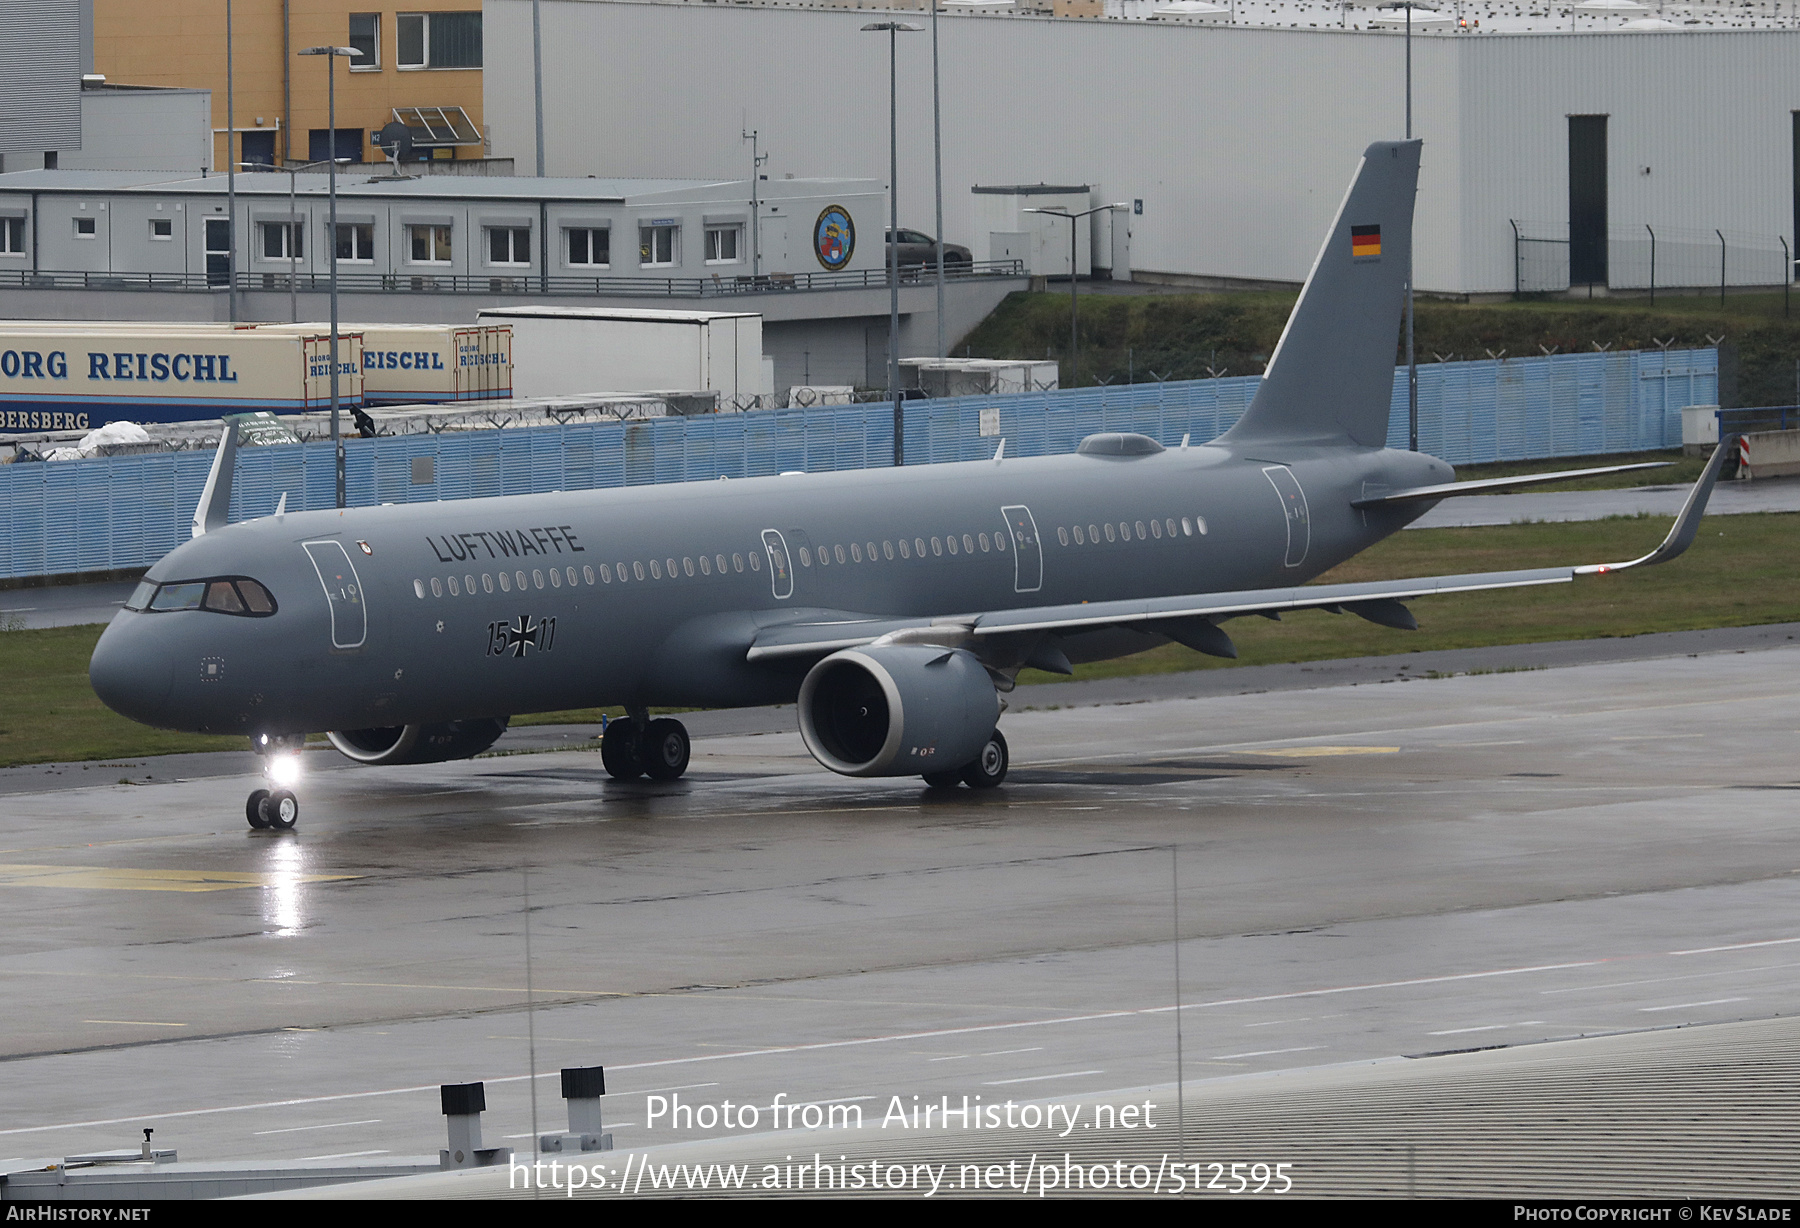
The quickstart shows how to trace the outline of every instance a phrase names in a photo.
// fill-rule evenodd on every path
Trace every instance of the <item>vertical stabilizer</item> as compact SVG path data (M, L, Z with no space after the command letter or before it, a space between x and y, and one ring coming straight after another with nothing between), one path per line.
M1269 363L1264 379L1243 418L1218 441L1234 447L1266 441L1383 447L1387 436L1398 337L1411 254L1413 211L1420 157L1420 141L1378 142L1368 146Z

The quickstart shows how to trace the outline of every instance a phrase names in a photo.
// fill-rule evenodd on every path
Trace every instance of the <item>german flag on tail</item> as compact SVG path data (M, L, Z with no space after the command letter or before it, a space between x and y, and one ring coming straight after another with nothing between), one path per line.
M1351 238L1352 254L1354 258L1377 257L1381 256L1381 230L1379 225L1351 226Z

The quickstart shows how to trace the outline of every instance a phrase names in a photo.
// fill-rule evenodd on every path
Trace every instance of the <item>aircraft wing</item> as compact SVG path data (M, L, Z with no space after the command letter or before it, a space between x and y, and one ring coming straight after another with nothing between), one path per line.
M1572 582L1579 575L1602 574L1666 562L1680 555L1693 540L1727 450L1719 448L1695 484L1667 537L1655 550L1631 561L1332 585L1313 585L1009 609L932 617L876 618L797 622L762 629L746 652L750 661L813 657L878 641L968 646L993 637L1083 632L1109 626L1136 627L1193 644L1211 638L1196 624L1245 615L1278 615L1281 611L1314 608L1347 611L1381 624L1406 628L1417 626L1401 601L1441 594ZM1222 655L1234 655L1221 634Z

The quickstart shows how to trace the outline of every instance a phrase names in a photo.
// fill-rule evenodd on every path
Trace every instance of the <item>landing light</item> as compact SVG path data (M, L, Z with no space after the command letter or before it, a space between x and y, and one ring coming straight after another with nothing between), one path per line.
M282 755L272 757L268 769L268 775L273 782L283 787L288 787L297 782L301 774L299 755Z

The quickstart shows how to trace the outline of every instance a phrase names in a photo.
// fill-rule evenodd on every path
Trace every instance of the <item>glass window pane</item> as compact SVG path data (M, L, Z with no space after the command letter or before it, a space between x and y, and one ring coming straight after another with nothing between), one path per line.
M187 583L164 585L153 598L149 608L156 611L165 611L199 609L207 586L202 582Z
M423 67L425 63L425 15L401 13L397 17L397 64L401 67Z
M264 586L253 580L241 579L237 581L238 588L249 610L256 614L268 614L274 611L274 600Z
M351 13L349 17L349 46L355 49L357 54L350 62L351 68L373 68L379 65L379 13Z
M428 24L429 66L433 68L479 68L483 67L482 40L482 13L476 12L440 12L430 14Z

